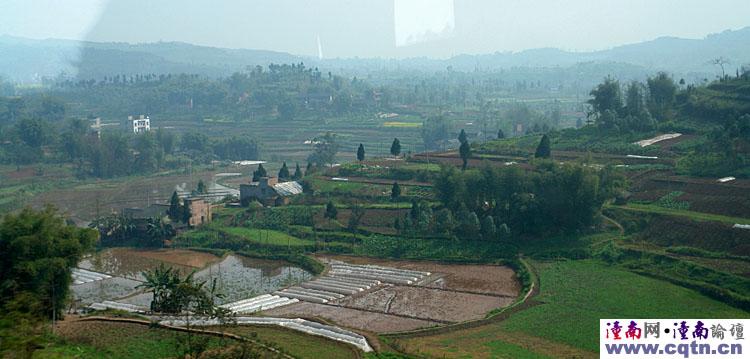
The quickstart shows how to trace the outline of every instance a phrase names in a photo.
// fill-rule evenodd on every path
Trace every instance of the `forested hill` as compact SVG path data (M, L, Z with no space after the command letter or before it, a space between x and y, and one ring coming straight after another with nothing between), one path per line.
M50 78L62 73L78 74L78 79L96 79L117 74L146 74L187 73L221 77L257 65L266 66L271 63L295 63L304 62L309 66L327 70L349 70L353 72L376 72L384 69L398 70L442 71L449 67L461 71L485 70L490 71L518 68L569 68L570 75L578 75L577 68L581 64L610 67L620 75L639 79L643 73L667 71L692 82L700 81L704 78L713 79L722 72L721 66L712 64L712 60L722 58L726 73L731 73L750 62L750 26L742 29L709 35L702 39L686 39L667 37L593 52L572 52L556 49L534 49L512 53L508 52L478 55L459 55L449 59L435 59L416 57L400 59L327 59L321 60L274 51L217 48L176 42L163 42L143 44L82 42L65 40L33 40L0 35L0 75L17 82L37 82L45 77ZM628 71L622 74L623 67Z
M157 74L180 73L200 74L216 77L225 76L257 65L266 66L271 63L299 63L302 58L286 53L261 50L241 49L229 49L201 46L178 42L164 42L140 44L83 42L57 39L35 40L0 35L0 75L17 82L31 82L38 81L45 77L52 78L64 73L83 79L100 78L117 74L141 74L152 73Z

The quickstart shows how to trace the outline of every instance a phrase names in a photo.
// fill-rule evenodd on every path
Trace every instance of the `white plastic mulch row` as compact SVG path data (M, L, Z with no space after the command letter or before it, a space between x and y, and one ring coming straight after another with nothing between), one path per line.
M639 141L638 141L633 144L636 144L642 147L645 147L656 143L662 141L679 137L683 134L677 133L671 133L669 134L665 134L657 136L652 138Z
M735 224L734 223L733 228L742 229L750 229L750 224Z
M371 352L372 349L364 336L344 329L298 318L294 319L282 318L260 317L236 317L236 323L240 325L276 325L300 331L309 334L323 337L353 345L365 352ZM189 324L193 326L211 326L220 325L219 319L193 319ZM183 327L187 325L184 320L177 319L161 320L160 324Z
M333 300L343 298L343 294L323 290L319 290L297 286L293 286L273 293L276 295L288 297L309 302L324 304Z
M413 284L421 280L432 273L429 272L401 269L371 265L353 265L341 263L333 263L329 274L335 277L341 277L359 279L365 279L376 280L388 283L399 284Z
M247 314L257 312L295 303L299 301L298 299L276 295L265 294L263 295L226 304L219 306L229 310L234 313L243 313Z
M633 155L629 154L625 156L628 158L643 159L658 159L658 157L656 156L651 156Z
M148 311L147 308L135 305L110 301L104 301L100 303L94 303L90 305L90 308L97 310L115 309L129 312L138 313L144 313Z
M75 285L87 283L105 279L110 278L112 276L102 273L95 272L79 268L75 268L72 270L72 274L73 284Z

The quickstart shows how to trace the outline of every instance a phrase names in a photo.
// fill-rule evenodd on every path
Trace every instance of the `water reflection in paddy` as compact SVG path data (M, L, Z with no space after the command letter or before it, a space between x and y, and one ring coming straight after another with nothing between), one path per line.
M208 286L216 278L218 292L224 295L220 303L230 302L272 292L280 288L308 280L312 277L311 273L284 261L257 259L231 254L221 258L204 253L181 250L141 250L122 248L115 248L101 251L79 263L79 267L116 276L96 283L73 285L73 291L82 304L89 304L94 301L113 300L140 305L148 306L151 300L151 294L141 293L134 288L143 278L142 272L158 267L161 263L178 269L184 274L194 271L196 280L206 281Z
M275 291L280 288L292 285L311 279L312 275L308 272L285 262L250 258L234 255L228 255L221 262L212 264L196 273L195 278L209 283L216 277L218 291L225 296L222 302L230 302Z

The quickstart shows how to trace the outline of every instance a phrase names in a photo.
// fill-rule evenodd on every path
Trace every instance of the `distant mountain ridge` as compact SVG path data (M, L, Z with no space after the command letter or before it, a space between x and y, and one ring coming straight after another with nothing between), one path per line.
M649 41L589 52L572 52L551 48L532 49L523 51L475 55L460 55L447 59L434 59L423 57L400 59L318 59L281 52L263 50L218 48L178 42L163 42L139 44L90 42L54 39L36 40L0 35L0 76L19 82L37 82L43 78L53 78L61 73L74 74L83 79L96 79L117 74L174 73L195 73L208 76L225 76L250 66L298 62L327 69L345 69L353 72L383 69L410 69L424 71L439 71L450 67L462 71L485 70L490 71L520 67L540 68L567 67L583 63L603 64L616 63L640 67L650 72L662 70L693 76L714 76L719 70L708 62L714 58L723 57L729 60L728 72L750 63L750 27L733 31L729 30L700 39L686 39L671 37L662 37Z

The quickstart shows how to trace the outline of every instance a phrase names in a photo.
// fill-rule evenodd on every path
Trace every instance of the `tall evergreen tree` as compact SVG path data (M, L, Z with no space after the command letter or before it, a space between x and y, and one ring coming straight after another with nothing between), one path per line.
M462 129L458 137L458 139L460 143L464 143L467 142L467 136L464 129Z
M181 214L180 198L175 190L172 195L170 200L170 204L169 208L167 212L168 216L173 222L177 222L182 219Z
M362 143L360 143L357 152L357 158L360 162L364 160L365 158L365 151L364 147Z
M462 170L466 169L468 165L468 160L471 156L471 149L470 145L467 140L467 142L462 142L460 147L459 148L459 153L462 160Z
M390 149L390 153L395 157L397 157L401 152L401 148L400 141L397 139L399 138L394 138L392 145Z
M190 205L188 200L185 200L183 204L182 211L181 210L182 218L182 222L189 225L189 221L192 216Z
M289 170L286 164L286 162L283 162L282 166L279 171L278 174L278 179L281 180L288 180L290 176Z
M302 171L299 165L299 163L296 163L295 171L292 177L293 180L298 180L302 178L303 176Z
M197 189L196 190L198 194L205 194L207 191L204 183L201 178L198 183L197 185Z
M537 148L536 147L535 157L538 158L550 158L551 156L551 150L550 141L547 135L545 135L547 134L543 135Z
M267 172L261 163L258 167L253 173L253 177L252 181L254 182L258 182L261 177L267 177Z
M391 199L395 201L396 200L400 197L401 193L401 190L399 184L396 182L394 182L392 186L391 193Z
M324 216L325 218L330 219L336 219L338 213L337 209L333 203L333 202L329 200L329 201L326 205Z

